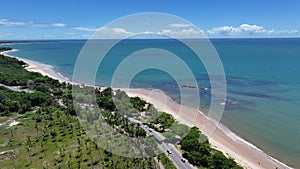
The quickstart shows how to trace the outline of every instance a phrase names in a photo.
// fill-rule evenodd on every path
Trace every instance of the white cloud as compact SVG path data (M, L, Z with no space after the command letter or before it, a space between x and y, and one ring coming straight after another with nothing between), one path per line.
M181 23L175 23L173 24L169 24L170 27L177 28L182 28L191 27L192 25L191 24Z
M12 21L8 19L0 19L0 25L5 26L20 26L27 25L31 25L34 23L32 22L26 22L16 21Z
M38 37L41 38L46 39L55 37L53 35L45 34L39 34Z
M99 38L103 39L108 38L123 38L129 36L134 35L134 33L130 32L123 28L119 28L103 27L99 28L89 27L79 26L77 27L72 27L72 29L77 30L90 32L94 32L96 33L94 38ZM90 36L90 34L83 34L81 35L85 37Z
M136 32L132 32L127 30L123 28L118 28L102 27L97 33L97 38L123 38L127 37L132 36L132 38L147 38L151 37L155 38L166 36L178 38L196 38L203 37L203 35L204 35L202 30L196 30L192 28L188 29L176 30L169 29L165 29L161 31L156 32L150 31Z
M226 26L213 28L207 31L208 35L224 35L231 36L250 35L266 33L272 33L266 30L261 26L245 24L243 24L238 27L228 26Z
M196 38L203 37L203 31L201 30L196 30L192 28L188 29L176 30L169 29L165 29L161 31L156 32L150 31L136 32L132 32L123 28L118 28L102 27L97 33L97 38L123 38L131 36L134 38L139 38L160 37L167 36L181 38Z
M68 32L65 34L70 35L76 35L76 33L72 32Z
M66 29L65 35L72 36L79 36L88 37L94 32L98 31L97 35L100 38L122 38L130 36L138 37L143 38L161 37L164 35L173 37L184 38L197 38L201 37L205 34L209 37L300 37L300 32L297 30L283 30L267 29L262 26L253 24L242 24L238 26L225 26L215 27L205 31L200 30L193 28L191 24L183 23L173 23L168 25L164 29L155 31L147 30L148 26L150 28L151 23L146 22L141 24L145 25L145 29L140 32L137 32L130 29L125 29L121 27L102 27L102 28L82 26L81 25L75 26L70 25L63 23L58 22L48 23L39 23L31 21L24 21L8 19L4 18L0 18L0 27L5 27L9 28L12 27L16 28L20 27L22 29L23 27L46 28L60 29L62 28ZM1 32L1 38L6 38L17 37L18 32L14 35L6 35L5 32ZM47 34L44 29L41 33Z
M106 27L106 28L103 29L109 30L118 34L131 35L132 33L128 31L124 30L126 29L120 28L111 28L111 29Z
M279 34L292 35L297 35L298 33L298 36L300 32L297 30L280 30L278 31L274 31L273 35L274 34L278 34L281 35Z
M79 26L77 27L73 27L72 29L84 31L89 31L94 32L98 30L98 28L88 27L83 26Z
M157 33L160 34L174 37L185 38L196 38L203 37L203 35L204 35L202 30L196 30L192 28L188 29L184 29L177 31L169 29L165 29L160 32Z
M208 36L234 36L239 37L260 36L280 35L284 36L285 35L298 34L298 31L296 30L269 30L264 28L264 27L256 25L243 24L237 27L231 26L227 26L217 27L210 29L206 31Z
M67 25L63 23L49 23L51 24L43 23L36 23L32 21L17 21L6 19L0 19L0 26L14 27L23 26L42 27L41 28L58 27L67 27Z
M135 34L123 28L115 28L107 27L103 27L101 28L97 31L97 38L122 38L134 35Z
M56 27L66 27L67 25L63 23L54 23L52 24L51 25L51 26Z

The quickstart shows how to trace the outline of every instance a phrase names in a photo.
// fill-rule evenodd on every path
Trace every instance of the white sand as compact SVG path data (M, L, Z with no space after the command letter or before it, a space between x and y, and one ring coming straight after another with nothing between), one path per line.
M20 122L14 120L11 122L10 123L8 126L8 127L12 127L16 125L20 124Z

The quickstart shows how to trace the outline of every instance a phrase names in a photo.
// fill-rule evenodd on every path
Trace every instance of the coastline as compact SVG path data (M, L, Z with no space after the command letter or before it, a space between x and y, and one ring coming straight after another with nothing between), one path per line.
M184 123L190 126L193 125L197 126L201 129L204 125L200 125L206 123L213 126L217 125L216 129L212 135L207 135L212 147L221 151L226 155L234 159L237 163L246 168L278 168L291 168L286 165L273 158L267 154L250 143L244 140L231 131L225 126L221 124L217 124L212 121L205 116L202 112L199 112L196 120L194 124L190 124L183 118L179 116L176 112L180 112L180 104L173 100L168 96L164 94L155 91L151 91L146 89L122 89L130 96L137 96L142 98L148 102L152 103L158 110L164 111L174 116L179 122ZM1 54L7 56L16 58L28 64L25 68L29 71L38 72L42 74L58 80L61 82L72 83L72 81L61 74L55 71L53 66L48 65L26 59L21 58L9 55L8 53L18 51L16 50L1 52ZM202 131L205 135L206 133Z
M54 79L59 80L57 81L61 82L71 83L71 80L64 76L60 73L56 71L55 71L53 66L49 65L34 61L18 57L10 55L9 53L19 51L15 49L12 50L8 51L4 51L0 53L1 54L10 57L15 58L26 63L28 65L24 68L27 70L32 72L36 72L40 73L45 76L47 76Z
M238 136L221 123L219 123L216 129L212 135L207 135L208 133L201 130L204 126L200 124L203 124L210 126L216 125L216 123L206 117L200 110L194 124L187 124L188 126L194 125L200 128L201 132L202 132L209 137L208 139L212 146L214 148L222 152L227 156L232 158L239 164L245 168L253 169L258 168L276 169L276 166L278 169L285 168L291 168L274 158L270 156L250 143ZM163 95L158 93L152 93L156 91L152 91L145 89L123 89L129 96L133 97L137 96L142 98L148 102L153 103L159 103L154 105L158 110L166 112L174 116L178 121L186 124L185 121L184 119L180 118L178 114L180 106L177 102L173 100L168 96L164 94ZM159 96L154 98L154 95ZM148 96L151 95L152 97Z

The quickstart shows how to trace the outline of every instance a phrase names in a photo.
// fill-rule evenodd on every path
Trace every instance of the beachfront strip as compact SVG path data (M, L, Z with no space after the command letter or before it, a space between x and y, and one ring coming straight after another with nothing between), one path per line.
M249 168L285 168L285 166L279 163L264 153L256 150L252 147L250 147L245 144L241 144L234 141L229 137L219 128L217 128L214 134L209 136L209 140L213 147L221 151L228 156L229 156L244 167ZM177 121L181 123L185 123L185 119L183 119L178 115L179 109L182 106L167 96L152 98L149 93L152 91L144 89L123 89L129 97L140 97L148 103L153 103L153 106L160 111L165 112L174 116ZM51 66L42 64L28 60L17 58L27 63L29 65L25 68L29 71L40 72L41 74L46 75L52 78L57 79L61 82L65 82L64 84L70 83L70 80L69 80L53 70ZM196 120L195 124L185 124L190 126L195 125L201 129L201 125L210 121L201 113L200 114ZM168 97L166 104L160 99ZM215 125L215 124L211 122L211 125ZM6 52L1 54L7 54ZM163 102L165 104L159 104Z

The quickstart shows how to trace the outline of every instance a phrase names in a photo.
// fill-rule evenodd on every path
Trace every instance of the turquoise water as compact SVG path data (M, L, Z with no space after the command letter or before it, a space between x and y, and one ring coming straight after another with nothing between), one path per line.
M227 81L228 93L225 110L222 120L222 123L240 136L266 152L272 156L294 167L300 168L300 68L300 39L213 39L212 42L216 49L224 66ZM101 69L98 73L96 82L100 85L109 85L111 77L118 63L132 51L144 48L145 46L171 50L188 63L197 79L199 86L209 87L210 85L208 77L204 67L193 55L194 55L178 42L170 40L132 40L116 46L113 52L108 53L103 65L100 65ZM85 41L62 41L58 42L52 42L25 44L15 44L11 46L19 50L11 55L13 55L47 64L53 65L55 69L71 79L74 66L78 55ZM148 70L142 72L136 76L132 82L131 87L137 87L158 88L163 90L170 94L174 99L181 99L178 93L179 89L172 77L162 71L156 70ZM210 99L210 92L200 91L201 99L201 108L205 110L209 107ZM152 57L149 55L140 57Z

